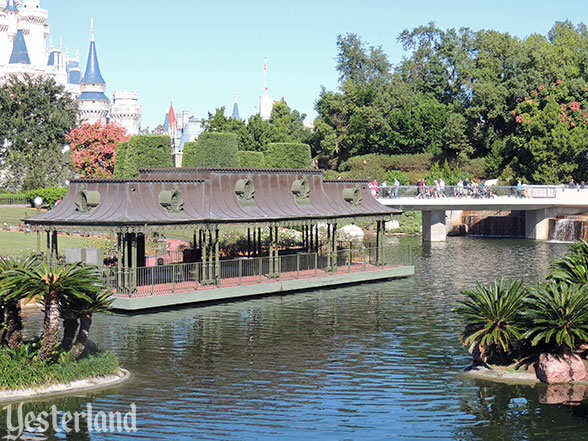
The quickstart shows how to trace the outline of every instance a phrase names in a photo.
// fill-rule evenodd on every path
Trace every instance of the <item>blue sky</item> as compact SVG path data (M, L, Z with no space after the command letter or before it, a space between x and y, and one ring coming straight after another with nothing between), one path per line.
M231 114L234 92L238 92L241 117L245 118L258 111L259 97L263 90L263 59L268 58L268 88L273 99L285 98L291 107L307 114L307 122L315 118L314 105L322 85L331 90L337 88L336 55L337 34L356 33L367 43L382 47L394 65L405 55L396 38L402 31L433 21L441 28L495 29L521 37L534 33L546 34L555 21L569 19L575 24L588 21L588 2L567 0L559 1L498 0L489 2L423 0L417 1L342 0L248 1L226 0L205 1L195 0L102 0L98 1L72 0L41 0L41 6L49 11L49 22L54 45L58 45L61 37L71 54L80 49L82 71L85 67L90 35L90 19L94 16L96 41L101 71L107 83L107 96L112 97L113 90L138 90L143 110L142 127L162 124L171 100L177 113L185 109L202 117L222 106Z

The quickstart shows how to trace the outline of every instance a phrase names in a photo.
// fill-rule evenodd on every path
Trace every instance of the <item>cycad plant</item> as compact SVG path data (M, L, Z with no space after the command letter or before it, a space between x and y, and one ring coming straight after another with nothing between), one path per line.
M544 283L540 283L529 289L529 296L526 302L526 309L524 314L530 324L529 328L524 337L530 339L532 346L544 344L550 352L571 353L578 343L588 342L588 287L584 285L572 285L551 280Z
M475 289L460 291L468 298L459 302L460 306L456 310L466 325L462 333L461 339L464 346L468 346L471 354L477 345L481 354L508 355L512 353L515 342L521 339L523 332L520 311L527 295L526 290L520 281L510 279L506 281L503 279L486 286L476 283Z
M588 242L583 239L574 242L571 246L569 250L564 257L553 259L550 266L550 273L547 278L571 284L578 284L583 285L588 284Z
M93 289L83 293L64 297L62 301L62 313L64 317L69 319L69 326L64 318L64 338L62 342L62 349L67 352L69 349L73 360L77 360L85 350L88 340L89 332L92 322L93 314L99 312L105 312L109 310L113 301L111 290ZM74 344L73 339L79 326L79 330ZM99 274L95 273L96 277L100 278Z
M13 271L15 293L23 294L30 298L41 297L44 305L44 327L38 357L38 361L47 361L53 356L58 344L59 323L61 312L61 302L63 298L73 298L77 296L83 296L90 292L100 291L103 289L102 282L95 269L79 263L61 266L54 266L44 263L25 269L18 268Z
M8 346L17 352L22 342L22 322L20 301L26 297L26 293L16 289L19 282L14 276L17 269L25 271L29 269L37 263L36 259L32 257L21 259L13 257L0 258L0 321L2 324L2 330L0 339L2 346Z

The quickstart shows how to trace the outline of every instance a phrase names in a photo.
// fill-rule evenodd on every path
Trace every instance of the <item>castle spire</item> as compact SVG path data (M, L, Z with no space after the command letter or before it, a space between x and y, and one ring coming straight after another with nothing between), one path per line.
M92 16L91 18L91 37L90 41L93 42L95 41L94 32L94 21Z
M30 59L27 48L24 38L23 29L18 29L14 42L13 49L10 57L9 64L31 64Z
M106 84L100 72L95 42L94 37L94 22L92 17L91 24L91 38L90 45L86 67L85 73L82 81L83 83L102 84Z
M264 90L267 94L268 89L267 84L267 57L265 58L264 67Z
M236 91L234 97L235 97L233 110L232 114L232 118L239 119L240 119L239 111L238 107L237 96L237 92Z

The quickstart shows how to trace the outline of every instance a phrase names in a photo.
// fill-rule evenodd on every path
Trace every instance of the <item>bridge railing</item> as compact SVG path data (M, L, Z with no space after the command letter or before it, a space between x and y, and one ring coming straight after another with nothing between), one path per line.
M519 191L516 186L455 186L457 185L446 186L443 191L435 186L429 186L425 185L424 187L414 186L400 186L397 188L393 186L380 187L377 193L377 197L384 199L405 198L486 198L506 197L521 198L555 198L559 187L554 185L536 185L530 186L526 185Z

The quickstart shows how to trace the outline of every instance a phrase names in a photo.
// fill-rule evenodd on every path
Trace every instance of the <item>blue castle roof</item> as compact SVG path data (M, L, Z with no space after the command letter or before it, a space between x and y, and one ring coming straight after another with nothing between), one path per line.
M80 66L78 61L72 60L66 62L66 68L68 79L68 83L73 84L80 84L82 79Z
M9 64L31 64L29 56L24 37L23 31L20 28L17 32L14 42L13 48L9 62Z
M8 0L7 4L4 10L5 11L10 11L17 12L18 10L14 2L14 0Z
M169 115L170 114L166 113L164 123L163 129L164 133L167 133L169 130L170 124L169 119Z
M81 82L88 84L106 84L100 72L97 55L95 43L93 39L90 43L89 53L84 76Z
M103 101L110 101L106 95L102 92L90 92L86 91L81 93L81 94L77 99L78 101L82 100Z

